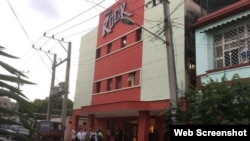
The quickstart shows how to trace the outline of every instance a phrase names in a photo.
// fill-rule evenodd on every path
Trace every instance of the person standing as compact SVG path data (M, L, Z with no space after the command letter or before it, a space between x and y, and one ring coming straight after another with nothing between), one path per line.
M87 130L86 133L84 140L85 141L90 141L90 138L91 128Z
M86 131L82 130L84 129L79 129L81 130L77 133L77 137L79 141L84 141L86 135Z
M103 134L101 129L102 128L98 129L97 136L97 140L99 141L103 141Z
M76 141L76 132L75 128L72 128L72 141Z
M97 141L97 133L95 129L92 129L91 133L90 131L90 141Z

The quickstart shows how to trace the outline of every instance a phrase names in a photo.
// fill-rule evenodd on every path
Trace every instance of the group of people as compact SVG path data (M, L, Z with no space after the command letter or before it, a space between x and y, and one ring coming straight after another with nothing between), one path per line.
M103 135L101 129L98 129L97 131L94 129L88 129L90 130L83 129L79 129L77 132L73 127L72 132L72 141L103 141Z

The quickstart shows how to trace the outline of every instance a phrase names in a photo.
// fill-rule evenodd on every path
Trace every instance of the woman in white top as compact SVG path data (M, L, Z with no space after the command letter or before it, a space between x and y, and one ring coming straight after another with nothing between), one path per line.
M86 135L86 131L85 131L81 129L77 134L77 137L79 141L84 141Z

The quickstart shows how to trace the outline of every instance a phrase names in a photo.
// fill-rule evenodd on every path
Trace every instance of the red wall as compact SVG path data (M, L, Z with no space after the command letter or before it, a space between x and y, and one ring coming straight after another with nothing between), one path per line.
M124 101L139 101L140 97L140 88L136 87L137 88L134 88L123 90L112 92L107 93L98 95L94 95L92 100L92 104L94 105L97 104L112 103Z
M106 18L105 14L106 14L108 10L112 10L113 14L117 8L121 6L124 1L126 4L126 9L125 11L133 14L130 18L136 22L137 24L141 25L143 24L144 14L144 0L119 0L121 1L117 2L109 8L104 11L100 14L99 20L98 33L98 38L97 47L98 47L118 37L131 30L132 29L136 28L138 26L134 25L135 26L127 25L125 24L120 21L117 22L114 26L111 33L108 33L106 36L102 37L103 25L104 22Z
M135 69L141 68L142 64L142 45L140 44L138 44L132 47L125 47L123 50L113 54L105 57L98 60L96 60L95 69L94 80L102 79L110 76L115 75L128 71Z
M127 13L131 13L131 16L127 16L127 14L123 14L123 16L128 17L134 21L138 24L143 24L144 0L139 1L127 0L121 0L100 14L98 30L97 47L100 51L100 57L96 59L95 64L94 81L101 81L101 86L100 90L101 94L93 95L92 100L92 104L113 103L123 101L139 101L140 99L140 71L142 64L142 41L136 41L136 29L139 28L138 25L127 25L119 21L113 25L112 32L104 34L106 36L102 36L103 32L104 22L107 18L107 10L112 12L108 15L112 15L117 11L117 13L121 13L122 9ZM116 90L112 88L112 91L106 91L107 83L106 79L113 78L113 88L115 86L115 77L122 74L123 75L122 82L122 88ZM127 88L127 78L128 72L136 70L136 87ZM126 36L126 47L121 47L122 36ZM112 43L112 49L110 53L107 53L107 44ZM95 93L96 86L94 83L93 93ZM118 20L121 16L121 14L117 14ZM124 2L126 3L126 7L124 9ZM111 26L104 26L108 28Z

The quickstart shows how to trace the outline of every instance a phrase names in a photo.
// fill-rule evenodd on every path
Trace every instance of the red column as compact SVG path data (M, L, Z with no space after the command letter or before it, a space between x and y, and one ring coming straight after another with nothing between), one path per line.
M87 125L89 126L87 126L89 130L89 128L93 129L95 124L94 120L95 122L95 115L93 114L89 114L88 117L88 121Z
M149 121L149 117L150 119L149 115L149 111L139 111L138 124L138 141L147 141L148 139Z
M78 126L79 120L79 116L76 115L74 111L73 110L72 119L72 124L71 122L72 126L71 127L76 129L77 131L78 129L79 124Z

